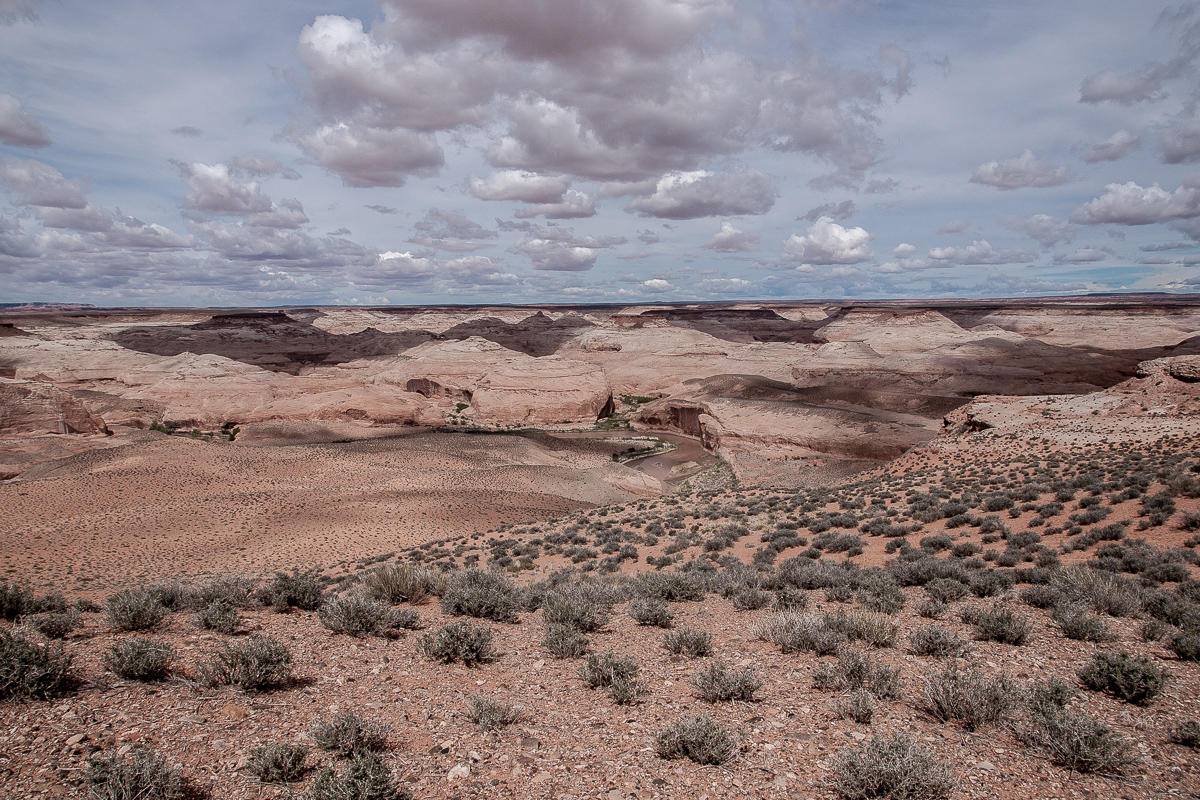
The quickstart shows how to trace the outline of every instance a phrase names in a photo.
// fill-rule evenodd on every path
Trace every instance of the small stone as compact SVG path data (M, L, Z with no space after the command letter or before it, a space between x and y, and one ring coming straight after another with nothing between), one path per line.
M540 772L531 779L531 783L542 783L550 781L552 778L552 774L547 771Z
M538 749L540 746L540 741L535 738L529 737L523 737L521 740L521 746L530 749Z
M195 714L186 714L180 718L182 722L193 724L204 724L208 721L206 717Z
M607 793L607 800L622 800L623 794L619 791L621 790L613 789Z
M70 736L66 741L67 746L73 746L78 744L88 737L86 733L80 733Z
M220 713L229 719L235 721L239 721L245 719L249 713L246 710L236 705L231 704L222 708Z
M132 744L126 744L118 749L118 755L123 756L128 754L132 749Z
M464 763L460 763L450 769L447 775L447 780L451 782L468 777L471 773L470 766Z
M534 663L533 666L534 669L542 669L545 664L545 659L540 659Z
M980 761L975 764L976 769L987 771L992 771L996 769L996 767L992 762L988 761Z
M787 787L787 779L785 775L780 774L776 776L773 783L775 788L779 790L785 790Z
M851 731L849 734L850 737L859 742L863 741L867 738L866 735L858 731Z

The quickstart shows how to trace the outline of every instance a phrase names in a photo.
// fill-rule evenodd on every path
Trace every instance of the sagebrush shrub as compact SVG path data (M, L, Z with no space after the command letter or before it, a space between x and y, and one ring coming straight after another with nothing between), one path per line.
M271 585L261 592L261 599L277 611L284 612L293 607L307 611L314 611L320 608L324 599L323 588L315 573L294 570L290 575L284 572L277 572Z
M1088 664L1079 669L1077 673L1084 686L1093 691L1111 693L1117 698L1136 705L1146 705L1161 693L1170 677L1167 670L1157 666L1145 657L1134 656L1124 651L1118 653L1102 652L1096 653Z
M1141 760L1133 743L1116 733L1104 723L1084 714L1063 709L1054 712L1033 715L1032 723L1022 734L1023 740L1043 751L1053 763L1083 773L1120 774L1127 772Z
M500 573L472 569L454 573L449 577L440 601L443 611L450 614L468 616L504 622L515 622L518 618L518 609L522 606L519 588L507 577Z
M1181 660L1192 661L1200 661L1200 631L1177 633L1170 638L1168 646Z
M308 770L305 763L309 752L308 748L302 745L295 745L283 743L277 743L253 747L249 754L248 771L264 783L286 784L300 780Z
M477 694L469 700L466 715L469 720L485 730L495 730L518 722L525 718L526 714L523 707Z
M552 625L546 626L542 646L555 657L561 659L581 657L585 654L591 642L586 635L567 625Z
M706 632L690 628L682 628L665 634L662 643L662 648L675 655L682 655L690 657L702 657L710 654L712 650L712 644L711 635Z
M838 757L833 768L834 787L840 797L846 800L940 800L949 796L955 785L953 773L934 753L903 733L879 735L863 747L843 751Z
M697 669L693 677L692 682L698 696L705 701L712 702L739 700L748 702L754 700L754 694L763 686L763 681L752 668L748 667L738 670L731 670L718 658Z
M1027 619L1006 606L998 605L987 609L980 609L978 615L973 622L978 638L987 641L994 641L1017 646L1025 644L1030 638L1033 628Z
M887 699L899 696L901 685L899 668L886 665L873 658L867 653L851 647L844 646L838 649L836 662L823 662L813 672L814 685L819 690L852 691L867 689L876 697Z
M496 659L496 654L493 648L494 633L489 627L476 626L464 621L445 625L432 633L423 635L420 640L419 646L423 653L431 659L447 663L458 662L468 665L487 662Z
M681 717L656 735L656 750L659 756L668 759L687 758L700 765L720 765L733 758L738 748L737 739L730 731L706 714L698 714Z
M172 610L180 610L184 608L203 609L215 603L227 604L235 608L247 608L253 605L254 595L257 582L252 579L241 576L232 575L217 578L201 586L183 592L183 597L179 599L176 588L177 584L167 584L159 587L159 599Z
M1053 586L1045 584L1038 584L1027 587L1020 592L1019 599L1026 604L1038 608L1054 608L1064 601L1064 595L1062 591Z
M114 643L103 660L107 669L122 678L141 681L163 680L170 671L175 654L172 645L164 640L152 639L129 639Z
M547 594L543 600L541 609L545 625L567 625L583 633L590 633L601 629L608 623L610 609L606 602L582 584L574 584L560 587Z
M81 613L76 609L70 609L64 612L50 612L34 614L26 619L33 628L49 639L63 639L81 624Z
M198 628L212 630L225 634L233 634L242 622L233 603L223 600L216 600L202 609L192 617L193 624Z
M706 594L705 584L699 577L688 573L675 572L677 573L650 573L642 575L638 580L637 591L644 596L652 596L668 602L703 600Z
M771 603L773 598L771 594L758 588L746 587L732 595L731 600L735 609L739 611L757 610L765 607Z
M1006 675L990 675L975 667L962 671L952 662L940 673L927 677L924 682L920 706L937 719L944 721L958 720L969 730L996 723L1005 715L1015 702L1014 686Z
M414 626L420 619L412 609L394 609L386 602L356 592L352 592L324 601L318 613L319 620L324 627L336 633L343 633L356 636L371 635L388 638L397 638L403 628Z
M314 779L310 791L312 800L411 800L412 796L408 790L398 783L390 768L379 754L372 752L360 752L353 755L342 773L330 768L322 769Z
M363 580L364 589L372 597L393 604L404 602L416 605L427 601L431 595L442 595L449 580L445 573L425 566L410 564L393 564L379 567L369 573Z
M88 789L88 797L98 800L179 800L198 793L182 774L168 766L164 756L145 750L136 750L124 756L117 753L109 755L97 754L88 761L85 779Z
M270 637L256 635L240 642L226 643L200 671L205 682L210 686L233 685L249 691L263 691L285 685L291 680L291 654L283 644Z
M1110 641L1115 638L1106 622L1102 618L1095 616L1078 606L1064 604L1056 609L1053 615L1053 619L1059 626L1066 638L1083 641L1102 642Z
M73 657L65 652L61 642L42 644L27 640L21 633L0 631L0 699L15 697L45 698L65 692L75 681L72 670Z
M381 751L387 749L387 741L391 731L386 725L373 720L365 719L352 711L343 711L328 719L319 720L313 727L312 732L313 739L321 749L341 757L346 757L362 751Z
M859 724L871 724L875 709L874 696L866 689L859 689L838 700L836 708L839 717L851 720Z
M664 600L657 597L648 597L635 600L630 604L630 616L641 625L650 625L669 629L673 623L674 614Z
M119 630L127 631L146 630L157 626L169 613L166 607L161 604L147 590L137 589L129 589L112 596L107 600L106 611L110 623Z
M633 656L616 656L612 650L602 654L588 656L585 664L579 671L580 678L591 688L604 688L615 702L622 705L632 703L646 693L646 688L638 677L639 669Z
M947 628L936 624L931 624L917 629L909 637L913 652L917 654L937 657L956 656L962 653L968 648L968 644Z
M1168 736L1172 742L1195 749L1200 748L1200 721L1194 720L1186 720L1172 727Z

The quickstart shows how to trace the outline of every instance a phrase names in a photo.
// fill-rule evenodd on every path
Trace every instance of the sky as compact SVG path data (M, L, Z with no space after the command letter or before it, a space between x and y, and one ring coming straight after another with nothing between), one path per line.
M158 0L0 0L0 302L75 302L109 306L413 305L447 303L618 303L760 300L1017 297L1098 292L1196 292L1200 286L1200 4L1094 0L236 0L177 3Z

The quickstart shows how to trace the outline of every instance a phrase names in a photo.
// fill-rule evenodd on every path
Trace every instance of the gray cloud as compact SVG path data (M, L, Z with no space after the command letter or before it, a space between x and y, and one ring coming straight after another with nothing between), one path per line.
M772 208L775 202L776 194L768 179L760 173L743 168L728 172L712 173L704 171L669 174L658 181L654 194L634 200L627 208L644 216L671 219L690 219L713 216L731 216L751 214L764 214Z
M996 250L987 240L976 240L971 245L963 247L937 247L930 249L928 256L932 260L944 264L967 265L996 265L1031 262L1037 260L1038 254L1027 250L1015 249Z
M509 230L523 230L525 234L510 251L530 258L534 270L572 272L589 270L594 266L599 255L599 250L624 244L628 241L622 237L605 237L577 236L572 229L555 226L539 226L528 223L509 223L500 227Z
M758 250L761 235L757 233L742 232L727 221L723 221L717 234L703 247L721 253L733 253L752 252Z
M938 228L937 233L941 235L957 235L965 233L970 228L970 222L963 220L955 220L946 223Z
M0 0L0 24L10 25L20 20L32 22L38 19L36 8L41 4L42 0Z
M1092 104L1111 102L1123 105L1131 105L1142 102L1158 102L1167 96L1165 84L1189 73L1200 54L1200 21L1195 20L1196 4L1190 3L1177 7L1168 7L1159 16L1156 27L1179 35L1180 43L1176 56L1167 62L1149 61L1124 74L1118 74L1116 70L1108 69L1084 79L1080 91L1080 102Z
M370 210L372 210L380 214L389 215L398 213L398 209L377 204L372 204L363 206Z
M57 170L43 163L34 160L0 159L0 185L17 192L17 204L37 207L75 209L82 209L88 205L85 196L89 182L85 179L68 180Z
M188 138L199 138L204 135L201 129L191 126L182 126L172 129L170 132L175 135Z
M484 179L471 175L468 182L473 195L480 199L494 201L516 201L539 204L552 204L560 201L571 184L571 178L561 175L542 175L521 170L508 170L493 173Z
M458 213L443 211L437 208L429 209L424 218L412 227L434 238L444 239L482 240L498 238L498 232L486 229L481 225Z
M856 204L851 200L846 200L839 204L827 203L809 210L801 219L810 222L814 222L821 217L825 216L839 221L843 221L852 217L858 210Z
M1021 156L1004 162L992 161L979 166L970 179L970 183L975 183L992 186L1001 190L1012 190L1020 188L1045 188L1065 184L1069 179L1067 167L1057 167L1047 162L1037 159L1030 150L1026 150Z
M1060 253L1056 253L1053 258L1054 264L1069 264L1092 263L1102 261L1110 257L1114 252L1109 248L1080 247L1072 254Z
M436 175L444 164L443 150L431 135L407 130L338 123L324 126L312 133L298 139L299 146L321 166L338 175L345 185L355 187L400 187L410 176L429 177Z
M558 202L537 204L532 204L515 212L514 216L521 219L531 218L541 215L548 219L571 219L594 217L596 213L595 199L578 191L571 190L566 192Z
M1140 252L1160 252L1181 249L1193 248L1195 243L1175 241L1177 242L1156 243L1144 245L1138 248Z
M1191 119L1165 132L1160 139L1164 162L1170 164L1193 163L1200 159L1200 120Z
M1108 139L1091 147L1081 158L1085 163L1094 163L1117 160L1142 146L1142 138L1135 136L1125 130L1120 130Z
M1193 176L1184 180L1183 184L1172 194L1155 184L1149 187L1144 187L1132 181L1122 184L1108 184L1105 193L1079 207L1069 217L1071 222L1088 225L1107 224L1132 225L1142 225L1194 218L1200 216L1200 176Z
M1025 219L1020 219L1009 217L1004 220L1004 226L1008 229L1025 235L1039 242L1044 248L1048 248L1059 242L1068 243L1073 240L1074 236L1078 229L1066 222L1060 221L1052 216L1044 214L1037 214Z
M16 147L39 149L50 145L51 141L47 133L38 120L24 110L19 100L11 95L0 92L0 143Z

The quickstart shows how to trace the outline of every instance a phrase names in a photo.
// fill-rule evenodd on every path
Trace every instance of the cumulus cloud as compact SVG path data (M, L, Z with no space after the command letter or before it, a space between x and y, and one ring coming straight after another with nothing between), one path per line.
M912 257L916 253L918 249L915 245L908 243L901 243L892 250L893 257L900 259L907 259Z
M253 154L247 154L233 160L232 165L236 168L252 175L260 177L266 177L278 174L286 179L293 180L300 178L299 172L285 166L277 160L266 158Z
M528 223L509 223L501 228L521 230L526 234L513 247L510 251L529 258L535 271L585 271L594 267L599 255L599 250L624 244L628 241L622 237L605 237L577 236L572 229L550 226L538 226Z
M799 261L817 265L854 264L871 260L874 256L869 244L871 237L863 227L845 228L828 217L821 217L809 228L807 236L792 235L785 241L782 258L787 261Z
M260 184L255 181L244 182L237 179L230 167L224 164L208 165L200 163L187 164L175 162L184 181L192 191L184 199L184 208L203 215L216 216L242 216L252 225L271 228L297 228L310 222L298 200L284 199L277 204L262 192Z
M1043 214L1037 214L1025 219L1010 217L1005 219L1004 224L1007 229L1023 234L1039 242L1044 248L1048 248L1060 242L1069 243L1073 238L1078 229L1066 222L1057 220L1054 216Z
M583 193L573 190L568 190L558 202L537 204L531 204L515 212L514 216L521 219L527 219L541 215L549 219L569 219L595 217L596 211L595 199Z
M965 233L970 226L970 222L963 220L955 220L944 224L937 230L937 234L948 235L956 235Z
M723 253L733 253L752 252L759 249L760 234L744 232L736 228L729 221L723 221L718 232L704 247L713 251Z
M39 121L24 110L19 100L11 95L0 91L0 142L10 146L37 149L48 146L52 143L47 133Z
M668 174L659 180L652 195L634 200L627 208L643 216L671 219L691 219L713 216L730 216L767 213L775 204L775 192L766 176L752 170L742 168L728 172L716 173L701 171Z
M1059 264L1071 264L1092 263L1102 261L1112 255L1112 250L1107 248L1080 247L1072 254L1060 253L1056 253L1053 258L1054 263Z
M1194 218L1200 216L1200 176L1193 176L1184 180L1183 184L1173 193L1162 189L1157 183L1146 188L1132 181L1122 184L1107 184L1105 193L1079 207L1069 217L1071 222L1088 225L1105 224L1142 225Z
M358 125L354 126L343 122L324 126L309 135L300 137L297 144L319 164L340 177L345 185L355 187L400 187L410 176L429 177L436 175L444 164L444 152L431 135L407 130Z
M986 240L976 240L970 246L960 247L936 247L929 250L928 257L932 260L943 264L968 265L996 265L1031 262L1037 259L1037 253L1019 249L1007 249L997 250Z
M194 236L179 234L159 224L150 223L88 204L82 209L47 207L38 209L38 220L47 228L73 231L94 234L92 240L95 244L118 248L169 250L191 248L198 243Z
M308 104L318 119L316 132L298 135L298 141L316 160L352 185L394 185L369 176L376 156L352 157L350 150L370 150L371 137L437 133L496 125L505 132L485 149L493 167L603 181L646 181L673 172L692 172L714 160L765 144L777 149L809 153L834 165L846 180L856 180L876 162L881 145L874 131L882 87L901 97L912 88L911 57L897 46L880 49L880 69L844 70L828 64L797 28L788 56L775 59L739 52L723 31L728 24L745 24L747 9L725 0L612 0L602 3L579 0L549 4L536 0L383 0L385 17L367 30L359 19L322 15L301 32L298 51L309 78ZM428 170L440 165L430 140L412 140L403 162ZM318 146L337 132L337 158ZM405 167L388 171L387 182L418 171Z
M570 177L559 175L542 175L522 170L506 170L492 173L485 180L472 175L468 181L472 194L479 199L495 201L516 201L538 204L552 204L560 201L572 183Z
M1001 190L1012 190L1020 188L1045 188L1065 184L1069 179L1067 167L1057 167L1047 162L1037 159L1030 150L1026 150L1020 157L1003 162L991 161L979 166L970 179L970 182L992 186Z
M839 204L827 203L809 210L802 219L813 223L823 215L839 221L843 221L853 216L857 211L857 206L853 201L847 200Z
M661 293L674 290L675 288L669 281L662 279L650 279L642 282L641 286L647 291L657 293Z
M1092 163L1117 160L1142 146L1142 139L1122 129L1105 141L1092 146L1082 157L1083 162Z
M498 238L498 232L490 230L460 214L433 208L428 211L423 219L414 224L414 228L419 234L409 242L451 252L470 252L491 246L484 241Z
M86 194L89 182L85 179L67 179L56 169L36 160L0 159L0 185L17 193L16 204L21 205L51 208L82 209L87 206Z

